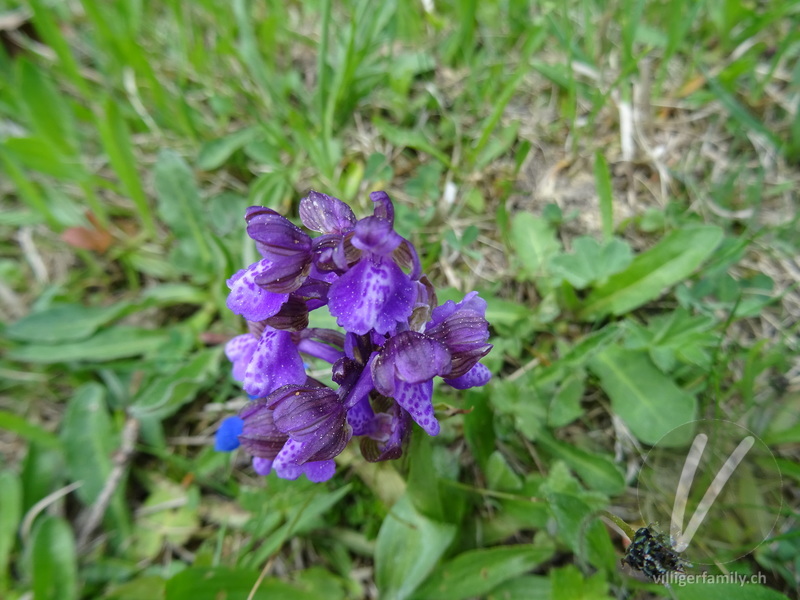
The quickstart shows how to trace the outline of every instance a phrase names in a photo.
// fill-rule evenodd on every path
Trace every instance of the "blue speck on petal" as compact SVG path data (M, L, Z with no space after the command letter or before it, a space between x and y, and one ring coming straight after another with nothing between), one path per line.
M242 433L244 423L243 419L237 416L231 416L224 419L216 433L215 438L215 450L225 452L233 451L239 447L240 443L238 437Z

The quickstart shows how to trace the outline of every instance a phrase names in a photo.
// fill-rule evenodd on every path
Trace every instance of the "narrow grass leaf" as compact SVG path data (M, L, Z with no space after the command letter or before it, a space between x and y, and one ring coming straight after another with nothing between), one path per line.
M19 477L10 470L5 470L0 473L0 505L2 509L0 513L0 591L6 590L8 586L8 567L10 556L15 544L17 531L22 517L22 487Z
M173 151L166 150L159 153L154 173L154 180L158 201L158 212L164 220L179 237L192 239L204 263L210 263L212 257L206 237L207 233L204 221L205 212L201 202L193 172L181 157Z
M47 363L78 361L103 362L150 353L156 350L165 343L169 337L169 332L124 326L117 326L101 332L85 340L58 345L46 344L31 344L12 349L7 354L8 358L22 362Z
M55 51L63 71L85 96L89 97L91 93L85 79L81 76L78 64L73 55L67 42L64 37L60 26L54 17L58 13L44 0L29 0L30 5L33 9L33 23L38 33L46 44Z
M639 440L647 444L656 444L667 432L697 418L697 400L677 385L652 364L646 352L629 350L616 345L604 349L589 361L589 369L599 377L601 386L611 399L611 408L626 424Z
M106 307L88 307L77 304L61 304L40 312L33 313L11 324L5 332L9 338L22 341L44 343L55 343L79 340L86 338L94 333L98 328L116 318L130 307L129 302L120 302Z
M538 546L530 544L523 544L467 551L448 561L435 570L413 597L418 599L435 598L442 600L461 600L478 596L482 596L495 587L506 581L532 570L551 558L555 550L554 546Z
M595 156L594 171L599 201L603 238L608 243L612 238L614 230L613 215L613 194L611 176L607 162L603 154L598 151Z
M597 287L588 297L578 316L583 320L594 320L611 314L622 315L658 297L667 289L691 275L712 253L724 237L720 227L700 225L686 227L672 232L663 238L658 244L636 257L627 269L610 277L605 283Z
M454 538L457 530L455 525L437 522L426 518L417 512L408 496L403 496L393 507L390 513L385 518L378 534L375 555L375 579L382 598L389 600L404 600L410 597L417 588L431 572Z
M33 583L33 600L73 600L78 598L77 559L76 546L72 530L66 520L59 517L46 516L35 529L31 545L31 571Z
M53 144L64 154L70 156L76 156L78 148L74 117L69 106L69 99L58 92L52 82L35 66L26 59L18 60L17 85L19 94L34 130L41 138L49 140Z
M259 135L259 128L255 127L248 127L222 137L208 142L201 147L196 163L197 168L206 171L214 170L220 167L230 158L232 154L252 141Z
M127 194L133 201L137 209L138 216L149 235L154 235L156 230L153 215L144 191L135 156L129 130L116 102L110 96L104 101L102 113L97 114L95 119L103 146L115 171Z
M16 158L0 144L0 161L7 176L15 186L17 195L30 207L32 211L44 217L50 227L57 231L62 230L62 225L51 210L44 196L20 167Z

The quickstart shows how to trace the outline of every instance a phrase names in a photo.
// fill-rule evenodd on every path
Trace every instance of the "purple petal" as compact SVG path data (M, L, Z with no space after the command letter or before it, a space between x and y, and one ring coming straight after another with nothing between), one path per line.
M241 270L227 281L228 286L231 290L227 299L227 307L233 312L242 316L246 319L252 321L262 321L278 313L282 305L288 299L288 294L270 292L263 289L256 284L255 280L269 270L271 262L266 259L250 265L247 270Z
M273 416L273 411L267 407L267 403L262 399L250 403L241 411L239 416L243 422L242 432L237 436L241 444L252 456L271 460L275 458L289 438L275 427Z
M244 380L244 389L247 393L263 398L282 386L289 384L301 384L305 382L306 375L302 360L289 332L267 328L259 341L252 358L246 370Z
M375 429L376 424L375 419L375 414L368 399L365 395L361 400L354 405L347 413L347 420L352 428L354 436L368 435L372 433Z
M451 369L451 357L446 347L439 342L421 333L404 331L389 339L373 361L371 370L376 389L383 394L390 396L394 394L397 382L418 383L431 380L435 375L447 375Z
M378 258L365 257L330 286L329 295L329 312L337 319L337 323L347 331L362 335L373 329L380 334L386 334L395 330L397 323L406 321L411 314L416 296L416 289L413 282L391 261Z
M382 256L388 256L405 240L392 229L392 225L389 221L375 217L367 217L358 221L352 241L353 246L363 251L378 254Z
M332 460L327 460L323 461L314 461L306 463L302 466L302 468L306 476L311 482L320 483L329 480L335 473L335 462Z
M243 381L247 367L254 353L258 343L258 339L253 334L243 334L233 338L225 345L225 353L229 360L233 363L232 374L234 379L239 382Z
M491 372L486 366L480 363L476 363L468 372L461 376L453 379L444 379L445 383L456 389L466 389L474 387L479 387L485 385L491 378Z
M431 322L429 329L433 326L440 324L446 318L458 310L463 309L474 311L485 317L485 314L487 305L485 300L481 298L475 290L467 294L461 302L457 303L449 300L440 306L434 309L432 315Z
M230 416L223 420L218 429L215 435L215 443L214 447L216 451L228 452L234 450L240 446L240 442L238 436L242 433L244 421L239 416Z
M370 192L370 198L374 204L373 211L374 216L386 220L392 225L394 221L394 210L392 202L387 193L383 191Z
M274 459L269 459L258 457L253 457L252 464L254 469L256 473L263 476L267 476L271 472Z
M312 190L308 196L300 201L299 211L300 219L309 230L327 234L333 233L342 234L350 230L355 226L356 218L349 206L338 199Z
M394 397L398 404L408 412L416 423L431 436L437 435L440 430L440 426L434 415L432 401L433 381L429 380L421 383L407 383L400 381L396 382Z

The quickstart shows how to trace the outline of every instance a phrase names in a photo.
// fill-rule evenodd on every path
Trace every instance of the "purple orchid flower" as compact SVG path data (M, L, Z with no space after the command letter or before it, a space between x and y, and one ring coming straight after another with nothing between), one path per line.
M214 447L227 452L240 446L252 456L254 471L293 480L303 474L312 481L325 481L335 474L335 458L354 436L359 438L362 455L369 461L391 460L401 456L414 422L432 436L441 430L432 405L433 381L437 376L457 390L487 384L492 374L480 361L491 349L485 302L472 291L459 303L449 301L437 307L434 288L422 272L418 255L412 244L394 230L394 207L386 192L372 192L373 214L359 220L343 201L314 191L300 201L300 219L307 229L319 235L313 237L270 208L250 207L246 213L247 232L264 258L229 279L228 308L247 319L250 333L234 337L224 349L233 366L233 377L254 400L236 416L221 422ZM326 386L307 376L303 355L330 363L334 387ZM309 327L309 313L326 306L343 332Z

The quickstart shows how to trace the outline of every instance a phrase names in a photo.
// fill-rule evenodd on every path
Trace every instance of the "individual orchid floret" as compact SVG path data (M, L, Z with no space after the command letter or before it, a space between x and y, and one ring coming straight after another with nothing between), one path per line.
M311 267L311 238L297 226L271 209L262 207L251 207L246 211L247 233L256 243L256 247L270 266L268 270L261 270L254 278L255 283L267 291L281 294L293 292L303 284Z
M353 229L356 224L356 218L350 207L339 199L312 190L308 196L300 201L299 212L300 218L304 225L310 230L325 234L337 234L342 235Z
M244 389L247 393L260 398L265 397L278 388L288 384L305 382L306 377L305 368L301 357L290 332L278 330L266 326L254 350L251 358L245 370L243 385Z
M358 222L351 241L352 245L362 251L362 257L357 263L332 284L329 293L329 309L339 325L348 331L362 335L372 330L381 335L394 332L400 323L407 322L414 308L417 295L416 283L392 259L391 254L404 240L393 229L389 221L375 217L368 217Z
M286 385L272 393L267 399L268 405L273 411L275 426L295 443L290 447L283 449L275 461L298 465L305 462L329 460L341 453L351 436L352 431L346 420L346 411L336 392L325 386L293 385Z
M461 377L471 370L491 349L492 345L487 343L489 337L488 324L485 318L486 302L478 296L476 292L470 292L459 304L449 301L433 310L431 318L425 329L425 334L445 345L452 357L452 369L448 378L455 379Z
M227 299L227 307L234 313L242 316L246 319L252 321L262 321L278 313L289 294L269 292L256 282L269 272L273 265L271 261L265 259L251 265L245 270L240 270L226 282L231 291Z

